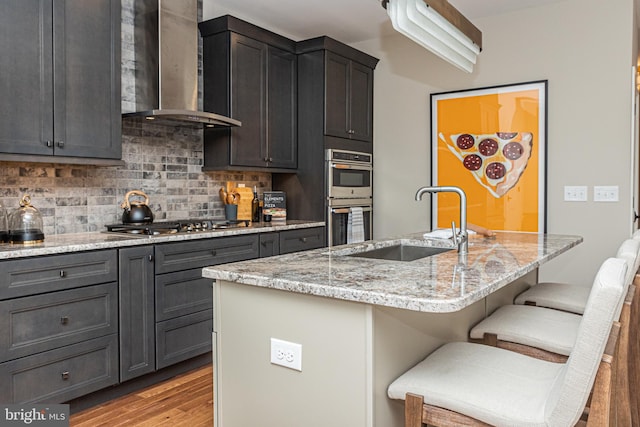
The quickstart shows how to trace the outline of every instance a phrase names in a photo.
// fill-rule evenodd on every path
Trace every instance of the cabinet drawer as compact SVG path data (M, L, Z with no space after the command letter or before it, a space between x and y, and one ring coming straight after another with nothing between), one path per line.
M0 277L0 299L6 299L71 288L109 282L117 280L117 250L102 251L46 256L5 261L0 264L3 273Z
M206 310L201 312L157 323L156 326L156 353L157 357L156 366L158 370L170 365L211 351L212 347L211 341L212 337L213 314L213 310Z
M280 234L280 254L284 254L294 252L313 249L320 248L325 246L325 227L314 227L312 228L300 229L281 231Z
M201 269L190 270L160 275L156 277L155 309L156 321L162 321L208 309L212 309L213 305L212 294L212 279L203 278Z
M112 283L4 301L0 302L0 362L26 356L81 341L117 332L117 284Z
M251 235L224 237L176 243L162 244L156 246L156 255L155 270L156 274L199 268L207 266L257 258L259 254L257 233Z
M0 364L0 381L3 385L0 389L0 402L17 404L42 402L53 403L61 403L117 383L118 377L118 358L117 335L113 334L80 343Z

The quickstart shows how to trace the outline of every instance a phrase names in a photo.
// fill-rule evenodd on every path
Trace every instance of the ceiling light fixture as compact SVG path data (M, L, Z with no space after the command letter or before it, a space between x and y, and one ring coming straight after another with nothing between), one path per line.
M456 9L445 0L382 0L382 6L386 8L394 29L453 65L467 72L471 73L477 57L482 47L482 33Z

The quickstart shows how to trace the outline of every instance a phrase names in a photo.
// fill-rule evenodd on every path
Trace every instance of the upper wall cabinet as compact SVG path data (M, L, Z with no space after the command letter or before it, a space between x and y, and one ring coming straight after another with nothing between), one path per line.
M372 152L373 132L373 73L379 59L325 36L299 42L297 47L299 74L298 88L299 92L299 138L306 141L318 138L320 132L325 136L324 141L325 148L340 148L361 151Z
M242 122L242 126L237 128L214 128L205 130L204 143L204 170L236 170L240 168L247 170L290 171L297 167L296 113L297 65L294 42L231 16L225 16L202 22L199 26L203 39L203 100L205 110L229 116Z
M70 163L87 163L86 158L121 159L120 33L121 7L120 0L8 0L3 2L0 18L0 68L3 72L0 87L0 160L39 161Z
M325 131L326 135L372 142L373 102L373 69L327 50L325 58L326 66L325 100Z

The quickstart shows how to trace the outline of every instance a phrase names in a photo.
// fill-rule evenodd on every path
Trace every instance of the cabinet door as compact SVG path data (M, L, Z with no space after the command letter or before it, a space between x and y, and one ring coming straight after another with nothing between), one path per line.
M349 103L350 109L350 138L370 142L374 139L372 133L373 127L373 70L370 68L356 62L351 62Z
M243 122L243 126L232 129L232 143L230 149L230 165L265 167L268 156L266 149L266 135L263 131L266 126L266 79L267 45L232 32L231 37L231 116Z
M54 118L55 128L54 150L56 155L65 156L121 159L121 153L120 22L120 0L67 0L63 2L54 2L54 68L56 75L54 90L55 94Z
M297 62L294 54L269 46L268 53L268 72L267 77L268 83L267 130L267 144L268 162L270 167L297 168L297 150L296 103L297 91L296 66Z
M0 95L0 152L45 155L53 155L53 147L47 147L46 141L53 139L53 112L52 26L53 22L51 12L52 0L9 0L3 2L0 17L0 68L1 72Z
M121 249L119 253L119 314L120 336L120 382L124 381L155 371L155 346L154 279L153 246L141 246Z
M325 62L325 127L324 131L325 135L334 136L344 138L350 138L349 107L349 67L350 61L346 58L328 51L327 50Z
M274 256L280 254L279 237L279 232L272 232L270 233L260 233L259 241L260 239L259 254L260 258Z

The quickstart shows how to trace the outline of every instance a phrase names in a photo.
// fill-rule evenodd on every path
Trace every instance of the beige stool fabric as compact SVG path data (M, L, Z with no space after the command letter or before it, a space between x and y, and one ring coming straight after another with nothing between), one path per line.
M590 287L586 284L577 284L554 282L541 282L520 294L515 298L514 303L520 305L532 305L560 310L582 315L590 292ZM632 267L628 271L628 281L631 282L640 265L640 233L635 233L633 239L627 239L622 243L617 252L616 257L636 257Z
M595 381L596 375L614 319L616 308L622 303L627 265L622 259L610 258L603 263L594 281L591 294L580 323L574 348L566 363L556 363L544 361L501 349L472 343L450 343L443 346L394 381L388 388L388 396L393 399L404 399L408 392L422 396L425 404L445 408L492 425L501 426L574 426L580 418Z

